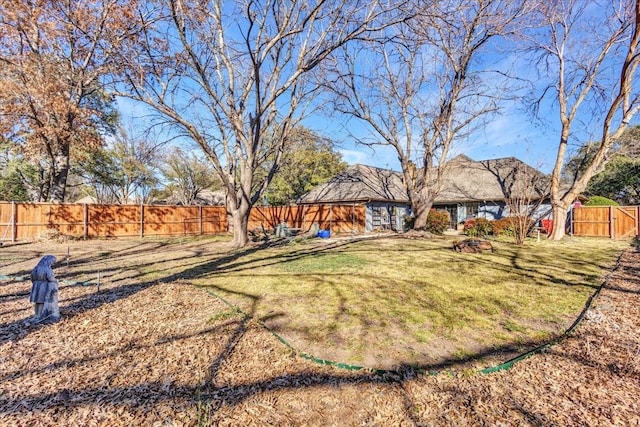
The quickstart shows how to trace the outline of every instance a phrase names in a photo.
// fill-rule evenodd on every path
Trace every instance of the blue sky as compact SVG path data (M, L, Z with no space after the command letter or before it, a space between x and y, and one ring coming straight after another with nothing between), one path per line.
M452 149L452 155L464 154L476 160L480 160L514 156L546 173L551 173L555 160L559 137L559 121L557 115L557 107L553 101L553 95L550 91L542 105L540 113L546 122L542 124L527 113L522 111L522 105L518 105L515 99L504 105L501 113L486 118L488 122L466 139L457 143ZM355 119L348 120L344 117L327 117L318 110L317 114L304 120L304 124L317 133L331 139L339 144L335 149L342 154L345 161L350 164L357 163L399 170L400 166L394 149L387 146L368 147L356 144L350 134L365 136L368 132L364 124ZM516 74L536 86L540 82L535 74L535 66L514 48L511 55L493 55L491 50L485 59L490 66L506 73L517 70ZM583 143L590 140L589 133L597 132L597 120L586 119L582 129L580 124L575 124L572 130L577 136L573 142ZM124 119L144 115L145 108L126 100L118 101ZM133 121L143 129L146 121L138 118ZM514 98L522 98L518 92L506 92ZM544 94L544 88L535 88L539 92ZM596 7L595 11L600 14L600 9Z
M464 154L476 160L481 160L513 156L546 173L550 173L554 165L559 139L559 120L553 91L549 92L541 105L540 113L545 124L535 119L517 103L526 97L517 90L508 94L512 96L512 101L506 101L501 112L491 117L486 118L487 122L466 139L458 142L452 149L451 155ZM347 163L352 164L358 163L397 170L401 169L394 149L388 146L369 147L356 144L350 133L363 137L370 134L367 127L356 119L347 120L347 117L327 116L318 109L315 115L304 120L304 125L319 134L339 143L335 150L340 152ZM502 56L489 55L486 59L491 66L504 72L517 70L517 75L537 86L541 83L530 60L515 50L518 54ZM587 113L585 120L581 124L578 119L571 130L575 136L572 143L584 143L592 139L597 130L599 120L595 120ZM146 108L122 98L118 103L124 120L144 115ZM134 122L144 129L146 120L135 118ZM545 87L537 87L536 91L543 93Z
M457 144L454 148L454 154L464 154L475 160L481 160L514 156L546 173L551 173L557 150L558 130L549 129L553 127L551 123L547 126L536 125L533 120L525 113L511 112L498 115L477 131L468 139ZM387 146L378 146L373 148L356 144L348 135L349 131L354 132L359 129L361 133L367 132L363 126L353 119L338 125L339 119L335 117L331 119L316 117L306 120L306 124L315 131L338 141L340 145L335 149L342 154L345 161L350 164L363 164L397 170L401 169L394 149ZM553 117L549 117L549 121L553 122Z
M476 160L481 160L514 156L546 173L551 171L557 150L558 132L536 124L524 113L514 112L499 114L468 139L456 145L453 154L464 154ZM394 149L388 146L369 147L356 144L348 132L363 134L367 130L355 119L341 121L339 117L326 118L320 114L305 120L305 124L314 131L338 142L337 150L348 164L362 164L397 170L401 169ZM147 120L143 117L146 107L129 100L120 98L118 102L119 109L125 122L130 121L141 130L148 125Z
M478 68L487 80L489 92L495 88L497 94L512 98L506 101L501 112L491 117L486 117L487 122L466 139L457 143L452 149L451 155L464 154L476 160L499 158L514 156L546 173L550 173L554 165L559 139L559 119L553 90L546 91L546 84L553 83L553 79L543 82L544 70L539 70L525 50L519 50L517 44L500 39L495 39L496 46L488 46L486 54L480 56ZM356 144L350 133L363 137L369 135L368 128L356 119L335 116L329 117L321 111L323 102L319 101L310 107L319 109L314 116L306 119L303 124L317 133L339 143L336 148L348 164L357 163L398 170L400 166L394 149L387 146L368 147ZM569 150L574 149L576 144L590 141L598 131L599 120L593 118L588 112L593 106L585 105L583 110L588 110L581 123L578 118L572 129L574 135ZM527 106L520 104L529 88L538 94L547 93L540 106L540 114L544 124L522 109ZM143 116L147 108L121 98L118 102L124 119ZM500 76L513 73L529 84L525 87L515 88L511 91L503 88L499 83ZM592 14L601 20L602 4L592 3L584 14ZM585 48L584 42L569 44L568 49L576 48L577 63L582 64L580 60ZM148 125L148 120L136 118L132 122L142 130ZM589 34L586 40L597 45L598 34ZM597 95L592 101L597 108L599 100ZM191 148L188 143L184 140L185 148ZM500 72L489 76L491 70ZM552 59L549 63L552 70L554 65ZM591 20L585 20L583 25L589 24ZM492 77L497 79L493 85Z

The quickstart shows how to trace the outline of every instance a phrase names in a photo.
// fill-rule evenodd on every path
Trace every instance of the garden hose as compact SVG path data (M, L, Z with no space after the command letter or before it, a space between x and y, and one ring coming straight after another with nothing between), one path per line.
M501 364L480 370L480 373L487 374L510 369L514 364L531 356L539 353L554 345L559 343L573 332L582 321L595 300L610 277L613 271L618 269L622 255L621 253L617 259L614 269L610 273L606 275L602 282L596 289L594 293L587 300L583 309L579 315L569 328L562 334L558 337L525 353L511 359Z
M559 343L573 332L582 321L609 278L612 273L608 273L605 277L601 284L598 286L593 294L589 296L580 314L568 329L558 337L550 341L500 364L479 370L478 372L482 374L488 374L510 369L517 363L543 351L554 345ZM335 367L352 371L365 370L376 373L398 373L392 369L383 369L371 368L355 365L319 358L311 355L294 347L281 336L277 333L266 326L263 322L259 322L261 326L271 333L284 345L300 357L322 365ZM221 301L236 312L241 313L244 317L249 318L250 316L234 305L219 295L202 285L196 287L205 288L208 293ZM416 370L431 375L437 375L439 372L428 371L417 368ZM622 254L618 257L613 272L618 268Z
M297 355L307 360L309 360L318 364L328 366L333 366L352 371L367 370L373 372L383 373L388 371L385 370L366 368L362 366L348 364L346 363L333 361L316 357L298 349L293 346L277 333L266 326L263 322L259 322L260 325L277 338L280 342ZM206 289L207 293L213 296L221 301L233 310L242 314L245 318L249 318L250 316L242 311L242 310L211 290ZM197 287L204 288L206 286L198 285Z

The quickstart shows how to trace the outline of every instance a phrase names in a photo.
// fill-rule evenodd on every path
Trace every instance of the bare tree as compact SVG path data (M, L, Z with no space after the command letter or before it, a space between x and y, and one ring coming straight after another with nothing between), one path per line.
M202 159L193 152L185 153L181 148L176 148L173 152L166 157L163 172L165 177L169 183L169 188L173 189L175 194L183 205L194 205L204 189L212 189L219 186L217 176L210 162Z
M529 41L538 54L537 62L541 80L550 81L549 85L540 89L542 94L535 104L538 109L546 108L546 97L551 97L556 106L561 125L557 153L551 180L551 200L553 211L554 227L550 238L557 240L563 238L569 208L578 195L585 190L591 177L595 175L606 161L607 156L614 144L621 136L640 107L638 85L635 76L640 57L637 50L640 37L640 0L618 0L602 2L577 0L561 0L550 2L542 2L537 8L540 27L530 35ZM599 134L592 146L594 150L585 161L581 174L565 187L561 181L569 145L572 140L579 146L590 141L594 131ZM581 124L585 124L585 129L575 129Z
M506 177L504 177L505 193L506 197L505 202L509 212L508 219L511 225L513 231L514 243L518 245L523 245L526 240L526 238L533 229L536 223L544 214L548 214L548 209L543 209L543 204L548 197L549 193L549 177L524 163L518 162Z
M12 141L38 170L39 180L31 186L36 193L36 200L64 201L71 158L77 145L98 146L102 144L102 135L117 119L110 97L104 92L103 77L119 65L114 59L114 52L120 49L122 41L133 36L137 30L133 13L136 9L136 1L112 0L99 0L91 2L79 2L72 0L40 0L28 1L0 0L0 137Z
M122 81L128 89L121 94L145 103L179 134L196 142L213 164L227 194L227 210L234 236L233 244L240 247L247 243L247 225L250 209L262 196L277 169L293 131L302 118L317 88L307 77L333 50L357 38L367 37L384 27L404 18L404 10L392 2L380 0L318 0L291 2L272 0L221 1L159 0L157 10L145 11L146 38L142 44L132 44L123 61L128 65ZM255 172L268 159L273 161L268 173L257 182Z
M150 202L152 193L158 182L158 175L161 156L160 149L164 142L157 140L155 136L148 132L136 134L131 130L127 131L123 127L119 127L114 137L104 149L85 151L77 171L84 179L85 184L91 189L92 194L99 203L136 204Z
M491 41L507 35L526 12L521 2L497 0L478 0L462 2L435 0L422 7L422 12L404 24L387 29L388 40L384 43L372 42L341 49L332 62L334 77L327 85L335 94L335 109L364 121L372 129L371 137L359 138L360 143L375 145L388 145L395 149L401 165L405 184L415 218L414 228L421 229L425 227L429 211L438 192L447 159L455 142L465 138L491 114L498 110L498 100L503 96L497 78L501 73L491 73L492 63L483 56L490 51Z

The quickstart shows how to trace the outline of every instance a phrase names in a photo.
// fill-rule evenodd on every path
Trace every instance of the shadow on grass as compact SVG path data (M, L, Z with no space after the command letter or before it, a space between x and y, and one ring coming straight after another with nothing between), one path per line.
M61 286L61 302L60 312L63 317L69 319L80 313L98 308L102 306L133 295L143 290L156 285L160 282L171 282L179 280L191 280L210 273L214 271L219 272L239 268L254 261L241 262L242 259L273 245L266 245L262 244L245 248L205 263L194 261L194 257L203 251L192 252L181 257L169 259L174 263L178 262L189 267L181 271L164 276L156 280L146 281L135 283L135 281L145 277L144 268L157 265L159 261L151 261L144 263L139 262L129 268L136 273L119 280L124 280L134 283L117 286L78 298L69 305L62 292L65 286ZM85 276L95 277L99 272L105 281L119 272L123 268L116 263L107 262L115 258L123 258L156 253L168 244L164 242L151 243L143 242L136 246L119 251L115 250L106 250L96 255L77 257L69 264L70 268L82 265L95 265L103 261L107 264L106 268L82 271ZM0 324L0 345L8 341L20 340L32 332L46 326L41 324L31 324L25 318L11 322ZM349 243L338 243L302 251L294 255L282 256L275 255L262 258L265 262L282 263L339 247ZM0 304L18 300L28 297L29 291L0 295ZM27 276L31 271L19 271L14 276ZM34 252L36 258L40 256L40 252ZM248 298L256 298L251 295L242 295ZM59 260L57 270L62 264Z
M186 401L195 406L198 402L205 402L209 411L216 412L224 406L236 406L261 393L274 393L281 390L311 389L328 386L336 388L366 384L377 384L393 388L434 370L443 370L455 365L460 361L449 361L443 364L419 366L400 366L393 371L375 372L365 370L351 372L320 367L316 370L304 370L294 373L286 373L252 381L242 382L242 372L236 372L238 379L235 385L215 386L217 376L225 369L224 362L233 356L238 346L250 327L250 317L243 318L204 329L192 335L181 335L167 336L157 341L153 345L166 344L193 336L228 333L223 349L211 363L209 375L200 386L188 386L164 382L153 382L139 383L129 387L106 387L102 385L91 388L87 387L73 391L73 385L53 392L33 394L14 398L5 396L0 397L0 414L18 415L38 408L59 409L59 416L74 408L80 408L98 404L103 408L111 406L116 407L126 406L152 412L154 405L167 401ZM24 376L39 374L50 374L56 370L97 361L103 358L129 351L143 349L150 346L133 343L124 343L121 347L107 353L74 359L62 359L37 369L6 373L0 377L0 382L12 381ZM405 395L405 406L416 407L410 396Z
M216 334L223 328L232 328L223 349L211 363L209 376L204 386L193 387L173 384L168 390L166 383L153 382L138 384L131 387L118 387L105 389L104 387L85 388L76 392L65 389L50 393L41 393L17 398L4 396L0 397L0 411L5 414L17 414L37 408L72 408L109 402L118 405L149 408L162 401L183 399L194 404L200 401L207 402L211 411L218 411L224 406L237 406L254 395L265 392L270 393L280 390L310 389L323 386L339 387L369 383L387 384L393 387L427 372L444 370L503 352L512 352L514 347L491 348L466 359L449 359L437 364L425 365L402 365L390 372L303 372L279 375L257 381L222 387L214 387L215 379L224 367L224 361L230 358L251 326L249 322L255 314L260 297L244 293L237 293L243 297L252 299L252 304L247 316L238 321L229 322L197 332L197 334ZM259 251L261 247L254 247L202 264L197 264L181 272L163 277L162 281L190 280L216 272L248 270L255 260L242 261L244 257ZM79 313L125 298L157 284L156 280L136 284L119 286L102 293L92 294L76 300L64 307L63 316L71 318ZM351 243L347 242L303 250L293 254L264 256L261 261L274 264L302 258L326 251L347 247ZM93 356L88 358L61 360L38 370L6 373L0 377L0 382L11 381L23 375L42 373L49 370L62 369L70 364L81 364L92 360ZM545 422L543 417L532 412L523 405L513 403L528 419ZM416 404L405 392L404 403L408 414L415 413ZM7 341L6 331L15 325L0 325L0 344ZM184 335L166 337L158 341L164 343L182 340ZM113 352L125 351L132 346L128 343ZM465 390L458 390L462 399L472 400L472 396L464 397ZM524 345L524 347L540 344L532 342ZM478 262L492 262L482 259ZM183 260L188 261L189 257L185 256ZM95 357L108 357L108 354Z

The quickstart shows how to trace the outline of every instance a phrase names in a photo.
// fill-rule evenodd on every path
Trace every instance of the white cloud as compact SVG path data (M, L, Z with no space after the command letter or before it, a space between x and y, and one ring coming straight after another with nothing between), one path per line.
M360 164L395 170L400 170L400 166L395 149L389 146L383 146L369 147L354 145L353 147L340 149L337 150L342 154L344 161L351 165L354 164Z

